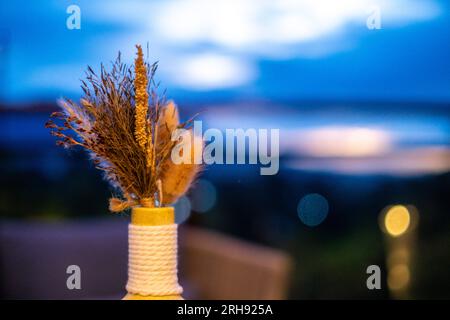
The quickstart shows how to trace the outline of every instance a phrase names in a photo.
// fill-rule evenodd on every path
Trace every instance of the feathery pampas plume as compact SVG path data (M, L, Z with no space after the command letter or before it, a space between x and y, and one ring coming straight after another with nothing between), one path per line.
M99 76L89 66L86 75L86 81L82 80L82 88L84 95L79 105L67 98L58 102L63 112L53 112L46 126L57 139L57 145L65 147L80 146L87 150L96 167L104 172L105 179L123 195L122 199L116 198L110 199L110 211L119 212L137 205L151 207L171 204L188 190L200 169L199 164L174 164L170 156L172 149L177 142L171 140L173 131L179 128L185 128L190 122L180 123L177 107L172 101L167 102L157 94L158 87L153 79L158 65L144 62L141 46L137 46L137 53L134 69L122 63L120 53L108 73L102 64ZM203 142L193 137L192 130L188 130L194 142L192 146Z
M189 143L190 147L181 147L181 150L190 149L191 153L189 159L186 163L178 164L173 163L170 159L162 163L161 171L162 189L162 203L165 205L175 202L181 196L186 193L200 171L200 165L193 163L196 156L195 152L201 152L203 149L203 141L201 137L194 136L192 129L185 132L187 136L183 138L183 143ZM171 137L173 131L180 126L178 111L176 105L171 101L162 108L158 122L158 132L157 137L159 142L157 152L163 152L164 142Z

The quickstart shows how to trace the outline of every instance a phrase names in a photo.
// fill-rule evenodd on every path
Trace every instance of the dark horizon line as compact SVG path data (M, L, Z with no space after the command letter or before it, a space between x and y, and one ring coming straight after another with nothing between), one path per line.
M315 107L332 108L347 107L362 107L367 110L372 107L389 106L394 108L399 111L406 107L410 110L431 112L429 111L443 111L446 113L450 112L450 101L415 100L385 99L290 99L254 99L250 98L246 99L239 98L221 99L213 99L203 99L199 101L188 99L182 102L183 107L188 108L200 108L213 105L219 106L223 105L232 104L239 106L245 104L254 106L258 104L265 106L282 106L287 109L297 109L307 111ZM6 113L10 112L17 113L29 113L49 112L57 110L57 98L53 102L49 100L43 100L30 103L10 103L0 102L0 113ZM426 110L424 110L423 106L426 106Z

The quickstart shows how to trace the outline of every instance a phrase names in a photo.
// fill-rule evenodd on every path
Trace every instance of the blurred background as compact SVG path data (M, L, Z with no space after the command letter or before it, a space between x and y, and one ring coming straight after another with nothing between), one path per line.
M62 96L78 100L82 93L79 85L88 64L97 70L102 62L108 65L121 51L124 61L133 62L136 44L149 45L149 62L160 61L157 77L168 98L176 100L184 120L199 112L205 128L280 128L280 171L274 176L260 176L259 165L214 165L206 167L195 187L174 206L181 229L181 280L188 298L391 299L450 298L450 173L450 2L443 0L401 0L195 1L30 1L1 2L0 7L0 148L1 174L0 199L0 292L3 298L120 298L126 281L127 216L108 213L107 202L112 192L82 151L58 148L44 125L50 113L57 109L56 100ZM66 289L66 266L78 264L82 271L82 291ZM367 289L368 266L380 266L380 289ZM79 13L79 26L73 18Z

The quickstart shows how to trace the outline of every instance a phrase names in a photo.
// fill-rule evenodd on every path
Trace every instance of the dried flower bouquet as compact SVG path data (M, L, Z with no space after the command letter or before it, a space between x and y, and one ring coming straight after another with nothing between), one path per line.
M154 78L157 67L156 63L151 65L145 62L141 46L137 46L137 53L134 69L122 63L120 55L112 65L112 69L109 73L102 64L99 76L89 66L86 75L86 80L82 80L82 88L84 95L79 104L67 99L59 101L63 112L54 112L46 125L58 139L57 144L65 147L80 146L87 150L96 167L103 171L106 179L123 197L110 199L110 211L119 212L136 205L147 207L159 207L171 204L186 192L200 170L199 164L173 164L170 155L173 147L177 141L171 141L172 132L178 128L186 128L191 122L180 123L177 107L172 101L166 102L164 97L159 96L157 91L158 87Z

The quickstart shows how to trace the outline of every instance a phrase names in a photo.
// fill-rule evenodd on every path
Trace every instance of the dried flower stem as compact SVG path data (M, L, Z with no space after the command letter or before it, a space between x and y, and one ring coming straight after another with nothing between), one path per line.
M135 62L135 78L134 82L135 90L135 102L136 106L135 115L135 134L136 140L139 144L141 148L145 151L147 146L148 141L147 122L148 100L149 96L147 90L148 83L146 67L143 60L143 54L141 46L136 46L138 50L137 55Z

